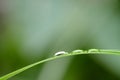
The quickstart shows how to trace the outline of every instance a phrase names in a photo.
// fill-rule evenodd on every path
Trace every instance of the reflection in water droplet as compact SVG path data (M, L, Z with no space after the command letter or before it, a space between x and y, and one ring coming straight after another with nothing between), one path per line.
M100 52L99 49L90 49L89 48L88 53L93 53Z
M81 50L74 50L73 53L83 53L85 51Z
M68 53L64 51L62 51L55 53L54 57L55 56L64 55L64 54L68 54Z

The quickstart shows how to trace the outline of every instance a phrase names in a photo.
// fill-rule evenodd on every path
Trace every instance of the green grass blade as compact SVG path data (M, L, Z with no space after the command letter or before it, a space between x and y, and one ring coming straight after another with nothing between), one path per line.
M79 52L75 51L74 51L70 53L58 56L56 56L42 60L35 63L29 65L17 70L10 73L4 76L0 77L0 80L6 80L24 71L37 65L45 62L53 60L64 57L77 55L82 54L111 54L120 55L120 51L116 50L104 50L100 49L102 50L96 49L89 49L91 50L81 52L77 51Z

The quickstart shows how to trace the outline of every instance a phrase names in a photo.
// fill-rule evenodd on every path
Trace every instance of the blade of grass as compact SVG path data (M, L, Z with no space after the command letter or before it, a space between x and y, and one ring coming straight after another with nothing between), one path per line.
M5 75L5 76L0 77L0 80L6 80L24 71L35 66L39 64L53 60L64 57L77 55L84 54L111 54L120 55L120 51L116 50L104 50L100 49L102 50L96 49L89 49L91 50L80 52L73 52L66 54L58 56L53 56L53 57L42 60L29 65L17 70Z

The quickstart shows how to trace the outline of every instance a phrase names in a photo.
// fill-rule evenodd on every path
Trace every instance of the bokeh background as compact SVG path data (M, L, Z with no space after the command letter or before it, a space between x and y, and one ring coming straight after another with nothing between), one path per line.
M53 56L55 52L62 51L66 51L70 52L77 49L84 49L84 50L93 48L104 49L120 49L120 0L0 0L0 76L4 75L22 67L40 60ZM11 80L120 80L120 56L114 55L79 55L81 56L68 57L56 60L39 65L24 72L10 79Z

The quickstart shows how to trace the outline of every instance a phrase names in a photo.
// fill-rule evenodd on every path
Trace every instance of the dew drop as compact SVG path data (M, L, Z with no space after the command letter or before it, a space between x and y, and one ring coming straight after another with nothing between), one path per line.
M74 50L73 53L83 53L85 51L81 50Z
M68 53L64 51L62 51L55 53L54 56L58 56L66 54L68 54Z
M99 52L99 49L90 49L89 48L88 53L94 53Z

